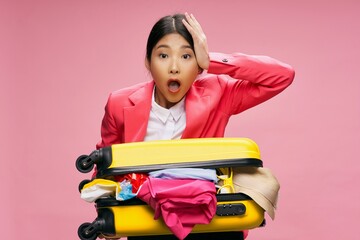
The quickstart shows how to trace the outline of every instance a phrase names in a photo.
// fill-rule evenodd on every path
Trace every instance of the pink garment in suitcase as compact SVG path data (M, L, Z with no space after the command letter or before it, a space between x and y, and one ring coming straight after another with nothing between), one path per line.
M191 231L196 224L209 224L216 212L216 190L213 182L201 180L191 180L187 179L181 180L153 178L149 177L140 188L137 197L150 205L155 210L154 219L162 217L165 223L174 234L180 239L184 239Z

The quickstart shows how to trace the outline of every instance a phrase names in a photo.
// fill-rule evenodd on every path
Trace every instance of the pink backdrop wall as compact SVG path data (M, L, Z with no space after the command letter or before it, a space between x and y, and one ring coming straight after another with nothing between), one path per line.
M14 0L1 0L0 5L0 131L1 162L0 173L1 239L77 239L77 229L80 224L95 219L95 208L81 199L77 190L79 182L90 175L78 173L74 164L78 155L91 152L100 137L100 125L107 96L111 91L149 79L143 63L147 36L153 23L162 15L187 11L196 15L207 35L210 51L237 52L269 55L289 63L297 70L294 84L279 96L232 119L228 127L227 136L250 137L259 143L265 165L274 171L282 185L277 216L273 223L269 218L267 227L253 230L248 239L298 240L303 239L356 239L360 213L359 198L360 169L358 154L360 131L360 76L359 72L360 40L360 2L355 0L311 1L239 1L235 0L209 1L172 0L128 1L63 0L59 1L37 0L28 1Z

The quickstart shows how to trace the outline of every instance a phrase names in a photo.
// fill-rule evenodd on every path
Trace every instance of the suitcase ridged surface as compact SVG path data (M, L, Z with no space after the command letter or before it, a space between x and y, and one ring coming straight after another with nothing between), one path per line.
M157 235L172 234L161 218L157 220L154 220L154 211L149 205L130 205L128 206L118 206L102 207L98 209L108 208L113 212L116 236L120 237L131 236L138 236ZM253 200L240 200L242 201L219 202L217 204L233 204L240 203L245 205L246 211L244 215L232 216L219 216L215 215L210 224L203 225L199 224L194 227L192 233L209 232L214 232L239 231L247 229L252 229L260 226L264 217L264 210L257 205Z
M117 144L112 146L112 162L109 168L124 167L133 167L147 165L165 164L195 162L206 162L214 160L239 159L260 159L260 154L259 149L256 143L250 139L246 138L203 138L201 139L190 139L172 140L154 141L137 143Z

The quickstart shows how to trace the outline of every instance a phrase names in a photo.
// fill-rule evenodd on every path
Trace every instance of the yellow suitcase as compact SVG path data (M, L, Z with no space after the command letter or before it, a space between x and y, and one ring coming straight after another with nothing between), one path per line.
M113 175L119 175L134 172L145 172L178 167L189 167L214 168L239 166L255 166L262 167L259 148L255 142L248 138L195 138L191 139L171 140L164 140L121 144L117 144L94 151L89 155L81 155L76 161L76 166L79 171L83 173L90 172L96 164L97 170L96 177L104 178Z
M182 167L216 168L250 166L262 167L259 148L255 142L247 138L202 138L196 139L166 140L134 143L118 144L94 151L89 155L81 155L76 162L76 166L79 171L84 173L92 170L95 164L97 168L96 178L112 178L112 176L136 172L146 172L169 168ZM146 236L166 235L170 237L160 239L171 239L171 233L162 220L154 220L154 210L139 199L132 199L124 201L117 201L113 198L104 198L96 201L95 207L99 216L91 223L87 222L82 224L78 229L78 234L81 240L94 240L100 235L109 238L129 237L136 236L140 239L147 239ZM217 194L217 212L209 225L196 225L190 235L201 233L228 233L233 231L238 232L242 230L251 229L264 225L264 210L246 195L239 193L233 194ZM80 189L91 180L86 180L79 184ZM204 239L200 237L191 239Z
M141 201L137 199L133 199L121 202L111 198L98 199L95 204L98 215L96 219L91 223L84 223L79 227L78 232L80 239L84 240L95 239L100 234L108 238L113 238L137 236L142 236L142 237L154 235L170 235L172 234L165 224L162 219L154 220L154 212L152 208ZM240 193L234 194L217 194L217 210L215 215L210 224L203 225L199 224L193 228L192 233L221 232L242 231L240 230L252 229L263 225L264 217L264 210L255 203L252 199L245 195Z

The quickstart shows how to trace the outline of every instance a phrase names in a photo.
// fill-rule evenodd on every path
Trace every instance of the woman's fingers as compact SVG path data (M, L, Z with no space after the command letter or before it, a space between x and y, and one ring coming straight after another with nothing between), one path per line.
M192 37L200 37L201 35L205 35L200 25L193 15L192 14L190 15L186 13L185 12L186 21L184 20L185 23L190 33L196 35Z
M187 19L190 24L196 31L196 32L201 33L203 33L203 31L200 24L199 23L196 19L193 14L190 14L190 15L187 13L185 13L185 15Z

